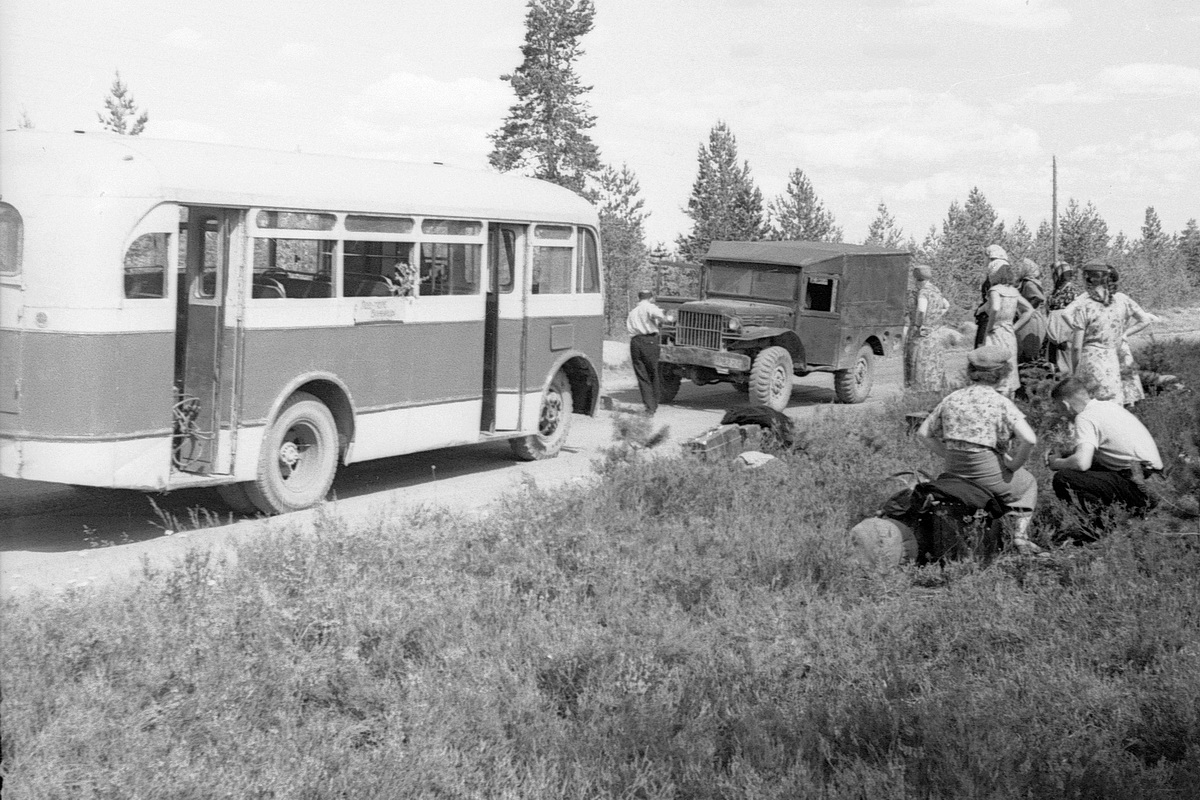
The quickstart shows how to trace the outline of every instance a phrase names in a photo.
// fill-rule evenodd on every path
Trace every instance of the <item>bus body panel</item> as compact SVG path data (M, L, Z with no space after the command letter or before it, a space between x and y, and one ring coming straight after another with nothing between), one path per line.
M321 374L345 396L351 422L343 433L346 461L395 455L536 430L543 390L564 363L598 388L604 301L600 291L537 295L531 287L537 246L560 246L533 232L539 226L575 226L580 233L568 243L581 260L585 228L593 238L599 226L595 210L575 194L542 181L449 168L126 137L18 131L0 134L0 198L22 214L24 248L21 273L0 280L0 475L85 485L157 489L254 479L266 428L301 374ZM405 298L262 298L251 295L255 237L289 237L293 233L259 229L255 213L262 208L338 213L337 231L296 234L296 238L337 240L337 277L342 278L342 241L402 241L350 232L345 214L476 220L482 225L481 243L483 270L492 270L490 231L505 231L515 285L492 293L494 375L484 378L485 285L472 295ZM180 212L184 209L221 211L227 223L222 255L229 268L210 323L178 312L181 305L193 310L188 284L176 285L188 260L180 255ZM176 357L176 341L213 366L212 413L202 475L181 472L174 398L182 367ZM127 251L142 234L169 236L162 296L130 290ZM175 329L189 316L209 331L209 346ZM575 398L575 412L594 413L599 392ZM484 409L484 392L494 393L494 408Z

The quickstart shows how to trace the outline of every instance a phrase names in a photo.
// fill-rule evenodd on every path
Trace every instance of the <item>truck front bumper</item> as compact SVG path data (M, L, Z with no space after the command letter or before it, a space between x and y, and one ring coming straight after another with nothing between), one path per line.
M672 345L663 345L660 349L660 361L674 364L700 366L716 369L740 372L748 372L751 368L751 358L745 354L725 351L716 351L703 348Z

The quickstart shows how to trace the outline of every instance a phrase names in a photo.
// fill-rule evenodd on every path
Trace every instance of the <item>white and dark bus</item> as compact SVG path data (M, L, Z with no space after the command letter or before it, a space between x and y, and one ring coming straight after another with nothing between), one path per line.
M574 413L593 414L598 404L603 320L602 278L596 211L572 191L532 179L423 165L95 134L60 134L25 130L0 133L0 475L88 486L157 490L213 485L236 510L281 513L310 506L327 497L338 465L480 441L507 439L521 459L551 458L560 450Z

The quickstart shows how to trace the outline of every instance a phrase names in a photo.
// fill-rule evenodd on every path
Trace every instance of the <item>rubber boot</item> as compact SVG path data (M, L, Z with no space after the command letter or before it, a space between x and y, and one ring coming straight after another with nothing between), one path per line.
M1019 554L1026 556L1039 555L1045 553L1044 549L1032 542L1028 536L1028 531L1031 521L1031 515L1009 513L1004 516L1003 520L1005 529L1009 532L1012 544Z

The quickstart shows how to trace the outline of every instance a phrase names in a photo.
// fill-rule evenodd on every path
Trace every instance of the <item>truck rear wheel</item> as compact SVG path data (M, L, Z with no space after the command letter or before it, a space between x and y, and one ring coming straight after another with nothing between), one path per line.
M873 385L874 371L874 353L869 345L864 345L859 350L854 364L849 370L840 370L835 373L835 392L838 400L843 403L850 404L862 403L870 394Z
M772 346L761 351L754 360L749 381L749 397L752 404L766 406L782 412L787 406L792 392L793 362L790 353L784 348L779 346Z

